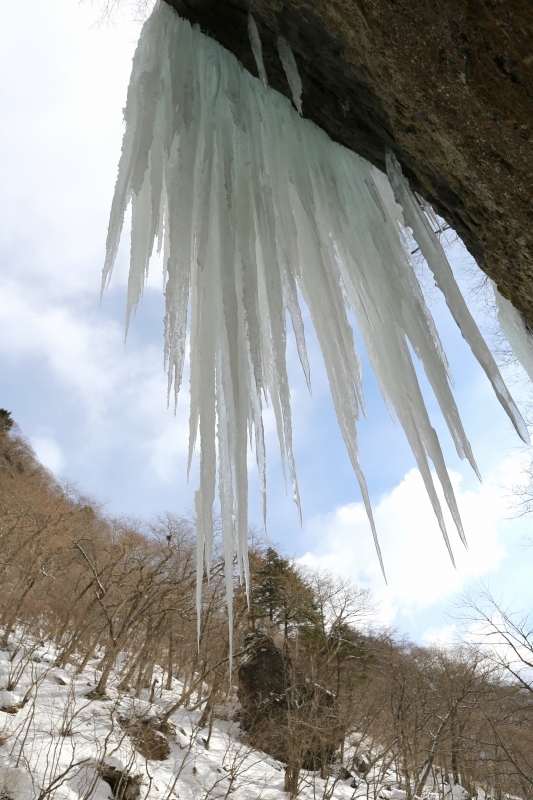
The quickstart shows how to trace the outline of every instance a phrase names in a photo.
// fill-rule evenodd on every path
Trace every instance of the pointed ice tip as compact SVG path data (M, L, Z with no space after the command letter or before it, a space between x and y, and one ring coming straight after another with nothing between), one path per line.
M473 468L474 472L480 483L483 483L482 477L479 469L474 459L472 464L472 462L470 462Z
M520 415L520 421L522 424L515 426L518 434L522 440L526 445L531 445L531 439L528 428L525 423Z
M301 504L299 494L297 491L293 493L293 501L296 505L297 507L300 527L302 527L303 523L303 519L302 515Z
M384 580L386 586L388 586L388 582L385 569L384 566L383 560L381 554L381 550L379 550L378 554L378 558L381 570Z
M517 433L523 442L527 445L531 445L531 440L529 431L527 426L512 398L508 395L508 401L507 406L504 407ZM505 385L503 390L507 391Z
M449 556L454 569L457 570L457 568L455 560L449 539L445 529L441 528ZM460 536L461 540L466 548L466 540L463 533L463 537ZM459 533L460 535L460 530Z

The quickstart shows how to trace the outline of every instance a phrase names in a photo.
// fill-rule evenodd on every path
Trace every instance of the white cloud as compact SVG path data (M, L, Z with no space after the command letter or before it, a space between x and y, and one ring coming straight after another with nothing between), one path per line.
M65 461L63 453L57 441L51 436L45 435L35 437L30 441L39 461L56 475L60 474L63 470Z
M375 517L388 580L386 586L381 575L366 516L362 503L352 503L338 508L332 513L315 518L308 526L308 535L315 544L300 560L306 565L323 567L343 575L349 575L370 588L379 602L381 620L391 624L399 613L413 615L438 602L448 599L471 581L498 569L506 554L500 534L508 516L508 497L506 488L517 481L522 457L518 454L504 461L497 475L473 490L461 490L461 475L450 473L469 545L468 551L460 543L449 514L445 517L457 567L453 568L418 470L412 469L393 490L382 498L375 508ZM449 630L428 630L426 634L432 641L451 634Z
M458 633L456 624L448 624L440 627L435 627L429 628L423 633L422 638L423 642L428 645L434 645L443 647L453 645L457 640Z
M0 306L0 352L5 358L18 359L32 355L45 362L56 378L67 389L76 393L79 399L94 413L98 413L109 404L111 398L128 375L133 376L141 370L137 351L123 347L123 333L118 323L95 311L89 312L84 309L82 298L69 296L56 298L45 292L34 292L32 287L25 287L23 283L7 280L2 283ZM155 357L143 359L152 369L155 365ZM161 374L161 354L158 353L157 366ZM143 355L148 355L149 347L145 347Z
M36 291L12 279L1 280L0 307L0 359L6 364L18 365L36 363L46 376L46 384L54 386L58 406L76 407L82 447L89 458L122 445L143 453L142 462L156 479L165 483L174 482L183 469L188 437L187 423L189 399L187 374L184 378L176 419L166 408L166 377L163 370L162 343L131 341L124 346L124 330L121 323L95 308L87 310L83 294L54 295L42 288ZM41 461L54 472L62 471L65 459L46 437L41 438L38 429L32 442Z

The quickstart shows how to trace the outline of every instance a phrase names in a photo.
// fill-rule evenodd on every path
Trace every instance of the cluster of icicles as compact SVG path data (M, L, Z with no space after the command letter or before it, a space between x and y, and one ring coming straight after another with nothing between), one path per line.
M178 16L165 2L158 4L145 25L135 55L125 114L126 127L108 237L104 284L110 279L128 203L132 203L131 259L128 292L128 319L140 300L155 240L163 251L166 306L165 355L169 386L178 395L185 361L188 318L190 312L190 425L189 466L198 436L200 441L200 487L195 496L198 539L198 603L205 568L209 571L213 536L213 510L217 479L225 554L228 611L231 617L235 553L240 575L247 577L248 496L247 445L253 441L266 513L263 404L269 400L275 415L283 465L287 463L295 501L300 505L292 444L290 395L286 363L286 311L290 316L300 359L308 384L310 377L298 291L305 300L321 347L339 425L361 490L380 561L381 557L366 483L359 463L356 423L364 407L360 364L346 310L353 310L383 397L406 433L452 559L451 547L431 472L432 463L461 539L466 540L438 438L430 422L411 357L410 346L422 363L458 452L478 471L451 392L449 368L406 247L405 227L410 228L459 327L521 437L528 441L528 432L460 292L432 224L432 210L412 193L393 154L387 154L387 177L359 156L332 142L324 132L298 114L288 99L268 88L257 30L251 17L248 28L261 80L248 73L233 55ZM297 106L301 104L301 84L291 47L281 38L277 44Z

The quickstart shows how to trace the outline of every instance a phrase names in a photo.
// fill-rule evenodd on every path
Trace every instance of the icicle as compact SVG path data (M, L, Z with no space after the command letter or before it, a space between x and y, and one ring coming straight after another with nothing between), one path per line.
M436 284L444 295L448 306L461 332L489 379L499 400L512 422L518 434L526 443L530 443L528 430L517 408L504 383L495 361L466 305L440 242L430 226L427 218L402 174L401 169L393 153L387 151L387 172L398 202L403 208L405 223L412 228L414 236L434 276Z
M197 542L197 559L196 582L196 599L197 621L197 639L198 647L200 646L201 624L201 604L204 570L205 530L203 516L204 509L201 492L197 490L194 497L195 503Z
M294 104L300 115L302 115L302 83L292 49L286 39L280 36L277 40L278 51L280 59L286 75L292 95Z
M248 34L254 57L258 71L259 77L265 89L268 89L268 80L262 56L262 47L256 23L251 12L248 13Z
M357 421L364 409L361 368L347 311L353 310L386 405L405 430L452 559L452 550L432 474L433 465L462 542L466 540L438 438L430 422L410 351L421 360L459 454L476 467L450 388L450 372L435 326L423 297L399 222L411 227L457 322L522 436L525 428L460 294L436 236L393 158L388 156L388 169L396 200L387 177L298 115L287 98L260 85L231 54L179 17L167 3L159 3L144 27L135 56L125 115L126 128L110 220L103 286L110 280L128 202L133 203L128 318L140 300L154 243L163 248L165 291L165 357L169 389L177 399L184 367L187 326L190 331L190 466L197 439L200 451L200 486L195 495L198 540L197 593L198 626L201 620L201 587L205 570L209 578L213 547L213 507L217 485L220 502L228 613L231 621L235 561L239 578L247 583L248 482L247 443L254 440L266 526L266 458L262 415L264 402L271 402L276 422L283 472L287 464L294 500L300 506L293 449L290 393L286 361L286 320L289 313L305 378L311 384L298 291L306 302L321 347L338 421L363 497L380 563L384 570L368 492L358 454ZM297 108L301 115L301 82L289 44L280 38L277 44ZM261 74L257 30L249 16L250 39Z
M498 291L495 283L491 281L491 285L493 290L498 312L498 319L501 329L512 348L514 353L531 380L533 381L533 340L526 328L521 316L508 300L501 295Z

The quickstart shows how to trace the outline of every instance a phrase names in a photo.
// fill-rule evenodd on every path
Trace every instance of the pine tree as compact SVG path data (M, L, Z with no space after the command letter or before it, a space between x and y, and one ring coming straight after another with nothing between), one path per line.
M12 428L14 421L10 412L5 409L1 408L0 411L0 434L4 434L8 432Z
M313 592L290 560L281 556L274 547L268 547L252 580L250 618L255 629L257 623L266 622L270 628L275 627L282 629L286 640L294 629L301 625L310 623L314 617L315 613Z

